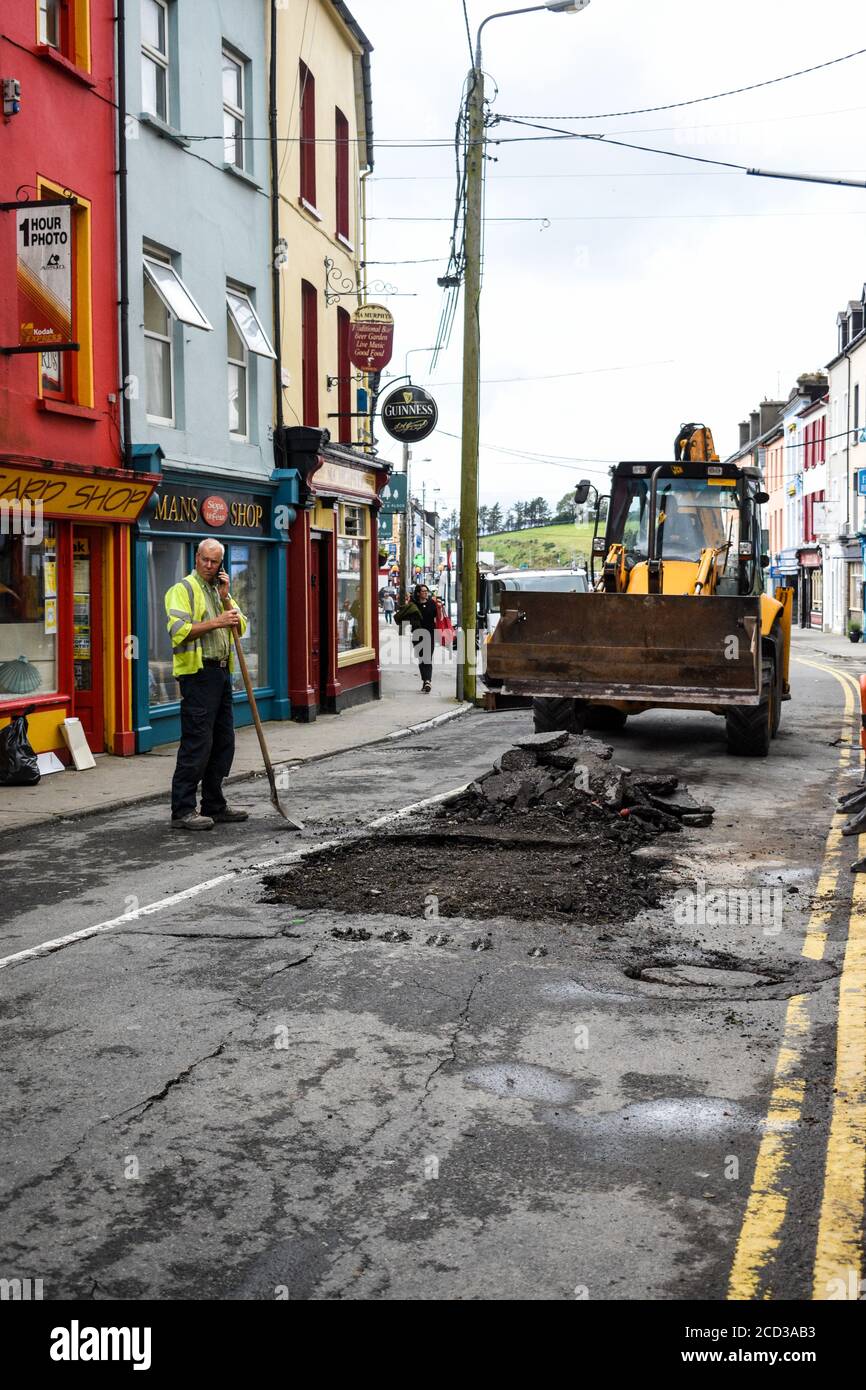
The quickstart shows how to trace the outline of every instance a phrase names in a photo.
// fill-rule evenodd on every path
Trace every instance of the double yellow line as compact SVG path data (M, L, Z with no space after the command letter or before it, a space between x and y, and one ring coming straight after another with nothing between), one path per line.
M862 1274L862 1244L866 1187L866 877L857 876L854 883L847 944L839 986L835 1083L813 1274L812 1299L856 1296ZM771 1268L778 1253L794 1172L791 1160L797 1144L805 1089L805 1060L812 1027L810 996L799 994L789 1000L766 1121L728 1287L729 1300L771 1299ZM801 954L814 961L823 959L841 867L842 835L835 826L828 832L815 900ZM859 688L852 675L799 656L797 661L833 676L842 686L845 703L843 729L850 728L855 714L859 715ZM857 745L841 744L839 759L840 774L857 755ZM866 853L866 834L860 840L860 854Z

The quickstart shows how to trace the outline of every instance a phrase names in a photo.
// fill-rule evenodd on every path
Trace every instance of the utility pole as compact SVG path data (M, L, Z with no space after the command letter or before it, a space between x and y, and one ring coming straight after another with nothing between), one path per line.
M401 590L401 601L406 602L410 593L409 576L410 537L409 533L412 517L411 509L410 472L409 466L411 458L411 451L407 442L402 444L403 466L403 471L406 481L406 492L401 539L400 570Z
M468 80L468 145L466 175L462 433L460 512L461 570L459 623L463 633L463 655L458 670L458 698L474 702L476 698L476 675L478 484L478 448L479 444L481 237L484 149L484 82L479 49Z

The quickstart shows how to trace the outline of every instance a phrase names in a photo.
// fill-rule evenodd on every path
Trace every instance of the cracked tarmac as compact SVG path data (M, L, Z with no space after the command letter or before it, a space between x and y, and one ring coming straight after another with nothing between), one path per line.
M797 672L801 703L786 704L781 744L765 764L725 758L721 723L710 716L645 715L614 741L618 760L661 768L679 761L693 790L717 804L716 825L665 840L667 889L701 880L722 885L793 883L778 936L753 925L693 926L676 922L670 899L627 923L570 924L511 920L447 918L447 937L422 900L415 916L352 914L263 903L260 876L238 873L206 894L0 973L0 1020L5 1055L19 1083L3 1097L4 1225L0 1273L44 1278L47 1298L200 1299L567 1299L581 1285L595 1298L722 1298L760 1138L786 1003L794 991L808 996L816 1021L791 1221L802 1228L776 1297L801 1297L833 1075L834 992L845 911L831 902L831 946L822 967L799 956L828 819L838 752L814 745L814 721L839 728L839 696L828 677ZM3 847L25 879L4 935L4 954L117 915L128 897L144 903L298 845L274 834L260 783L232 789L253 815L248 835L180 847L147 808L31 832ZM529 726L521 711L494 717L474 714L401 746L400 777L381 779L372 748L299 771L291 799L308 825L305 845L359 830L359 822L467 781ZM74 888L41 867L58 848L75 867ZM640 975L653 966L686 971L673 984ZM746 979L712 978L712 969L750 972ZM738 1159L739 1180L723 1176L731 1154ZM368 939L334 937L361 926Z

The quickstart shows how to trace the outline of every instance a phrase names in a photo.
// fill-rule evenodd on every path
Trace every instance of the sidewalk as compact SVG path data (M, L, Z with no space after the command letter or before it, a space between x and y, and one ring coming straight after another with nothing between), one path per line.
M273 766L302 763L398 735L436 717L441 720L456 716L472 706L456 702L456 663L437 649L432 693L421 695L418 670L412 660L396 662L408 654L408 645L399 646L396 629L381 623L382 698L349 709L337 715L323 714L314 722L276 721L264 725ZM177 744L166 744L145 754L127 758L99 755L94 769L79 773L72 769L44 777L36 787L0 788L0 831L31 826L56 819L84 815L164 797L166 815ZM236 751L229 783L264 772L256 732L252 725L236 730Z
M811 654L815 656L828 657L837 662L850 661L857 674L866 673L866 642L852 643L848 638L830 633L795 627L792 631L792 656Z

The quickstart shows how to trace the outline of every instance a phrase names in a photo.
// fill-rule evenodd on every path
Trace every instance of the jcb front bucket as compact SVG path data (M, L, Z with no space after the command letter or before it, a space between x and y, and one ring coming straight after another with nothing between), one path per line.
M504 694L564 697L658 705L718 707L759 704L761 684L760 603L759 597L552 593L519 591L502 594L500 621L486 649L486 675Z

